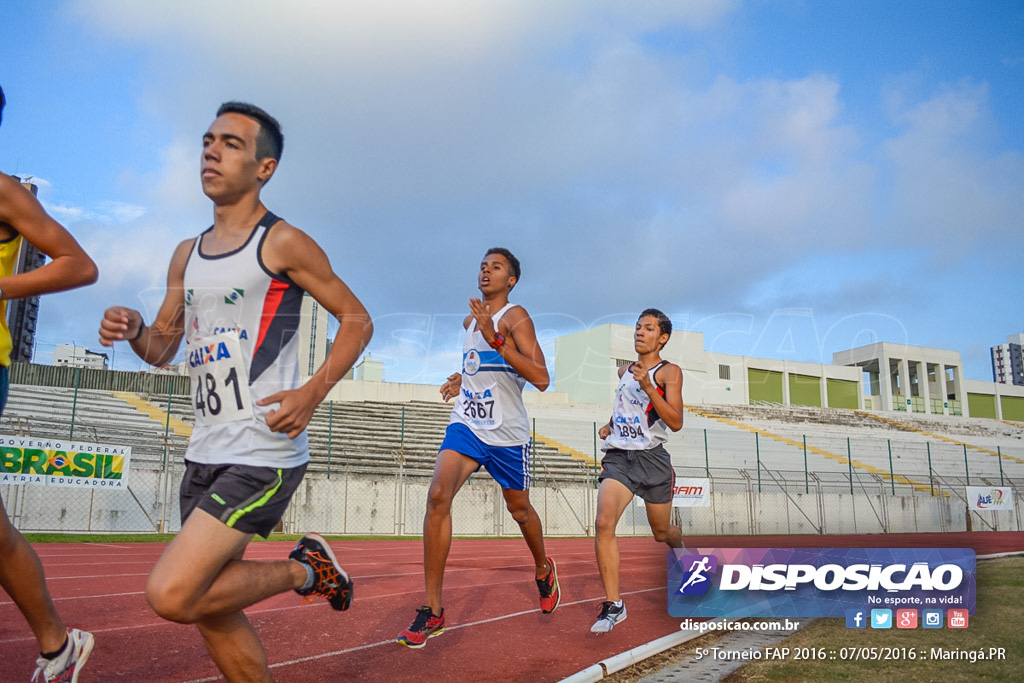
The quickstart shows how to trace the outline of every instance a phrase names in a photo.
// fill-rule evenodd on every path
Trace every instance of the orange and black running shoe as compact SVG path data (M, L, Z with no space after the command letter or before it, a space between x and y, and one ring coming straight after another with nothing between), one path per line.
M343 611L349 609L353 598L353 581L338 562L326 540L316 533L310 533L301 539L290 554L288 558L312 567L314 580L311 587L303 589L295 589L302 596L316 595L326 598L335 610Z

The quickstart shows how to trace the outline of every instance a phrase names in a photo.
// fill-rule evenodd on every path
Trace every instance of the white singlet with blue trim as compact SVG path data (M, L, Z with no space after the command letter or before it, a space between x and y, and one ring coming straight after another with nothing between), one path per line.
M667 438L666 425L651 404L650 397L633 376L631 363L620 378L612 414L611 432L602 446L602 450L613 448L624 450L647 450L665 442ZM656 384L655 373L666 361L662 361L648 371L648 375L660 395L665 396L664 388Z
M214 255L203 254L203 237L211 233L212 227L196 239L184 271L186 361L192 381L191 396L196 420L185 458L190 461L207 464L239 464L266 467L296 467L309 461L308 436L304 430L295 440L283 433L271 432L266 422L267 413L280 405L257 406L255 401L278 392L299 387L298 333L303 290L288 278L269 272L261 258L261 248L272 226L281 219L268 211L254 228L245 244L231 252Z
M475 318L467 328L464 343L461 391L451 415L450 423L460 422L467 425L480 440L489 445L502 447L522 445L530 441L529 422L522 395L526 380L495 350L491 348L477 328ZM498 331L498 323L502 317L514 304L509 303L493 316L494 329Z

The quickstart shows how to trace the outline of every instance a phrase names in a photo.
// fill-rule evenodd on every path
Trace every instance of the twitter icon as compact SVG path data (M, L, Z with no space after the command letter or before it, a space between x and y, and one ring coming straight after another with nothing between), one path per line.
M892 629L892 611L889 609L871 609L871 627L877 629Z

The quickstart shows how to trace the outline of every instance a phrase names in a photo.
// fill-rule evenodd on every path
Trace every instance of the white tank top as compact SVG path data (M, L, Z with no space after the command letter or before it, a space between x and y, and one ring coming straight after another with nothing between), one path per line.
M193 462L211 464L229 463L268 467L295 467L309 461L308 437L304 430L295 440L282 433L271 432L266 423L266 414L279 405L257 406L256 401L272 394L299 386L298 331L303 290L285 277L270 272L261 259L261 248L272 226L281 219L268 211L254 228L246 243L228 254L204 255L201 240L213 230L212 226L196 239L184 271L186 362L192 380L191 395L196 421L185 458Z
M606 451L611 448L626 450L646 450L663 443L668 439L665 423L651 404L650 398L631 373L632 363L620 379L613 408L611 432L601 448ZM661 396L665 395L664 388L655 383L655 373L665 362L664 360L648 371L648 376Z
M480 440L491 446L520 446L530 441L529 423L522 395L526 380L495 350L490 347L478 330L474 319L467 328L464 343L461 392L451 414L450 423L460 422L467 425ZM494 329L498 330L498 323L502 317L514 305L509 303L493 316Z

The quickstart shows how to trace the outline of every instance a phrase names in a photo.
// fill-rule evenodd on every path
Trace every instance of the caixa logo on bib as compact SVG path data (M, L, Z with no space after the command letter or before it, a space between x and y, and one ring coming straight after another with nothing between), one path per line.
M673 550L668 552L668 613L675 617L811 617L845 616L846 609L955 607L975 612L975 555L972 549L920 548L781 548L765 549L717 548L690 550Z

